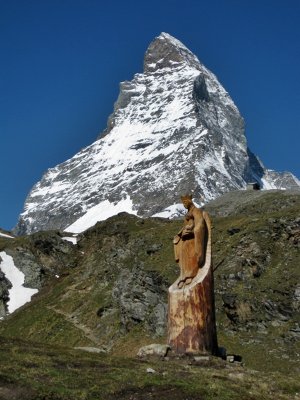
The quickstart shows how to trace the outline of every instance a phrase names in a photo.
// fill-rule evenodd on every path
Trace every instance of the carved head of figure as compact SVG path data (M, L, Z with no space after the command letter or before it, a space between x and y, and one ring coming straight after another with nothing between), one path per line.
M181 196L181 200L185 208L188 209L193 205L192 196L187 194L188 195Z

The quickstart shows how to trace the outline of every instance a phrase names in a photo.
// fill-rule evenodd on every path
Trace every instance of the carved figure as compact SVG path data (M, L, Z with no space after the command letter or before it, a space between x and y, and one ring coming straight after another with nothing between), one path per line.
M207 237L207 226L202 211L193 204L192 197L191 195L181 196L181 200L184 206L188 211L185 218L183 227L174 238L174 247L175 259L180 267L180 279L178 283L178 287L181 288L185 285L189 285L197 274L199 269L204 265L205 259L205 253Z

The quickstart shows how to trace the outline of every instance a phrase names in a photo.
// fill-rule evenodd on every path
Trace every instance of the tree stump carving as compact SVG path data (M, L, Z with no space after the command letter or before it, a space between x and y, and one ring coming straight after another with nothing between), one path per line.
M168 328L168 342L174 352L178 354L201 353L217 354L218 350L215 317L214 290L211 245L211 222L207 213L202 211L193 204L191 196L185 196L181 198L184 205L188 210L185 218L184 225L180 232L174 237L174 244L175 258L180 267L180 277L169 287Z

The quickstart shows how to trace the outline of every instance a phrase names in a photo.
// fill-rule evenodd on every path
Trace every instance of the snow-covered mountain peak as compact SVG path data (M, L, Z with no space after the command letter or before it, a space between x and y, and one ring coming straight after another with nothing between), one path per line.
M69 160L49 170L33 188L26 201L16 232L22 234L44 229L75 229L78 233L81 228L117 212L127 211L142 216L177 214L179 198L182 193L192 192L196 200L201 198L207 201L233 189L244 188L247 181L259 181L264 187L290 187L297 183L292 175L270 174L247 147L243 119L233 101L214 75L180 41L163 32L150 45L145 55L145 72L135 74L132 80L120 83L120 92L106 130L96 141Z
M199 67L200 63L198 59L185 45L175 38L169 34L163 32L151 42L146 52L144 60L144 73L151 73L158 70L165 68L172 68L180 64L184 63L197 69Z

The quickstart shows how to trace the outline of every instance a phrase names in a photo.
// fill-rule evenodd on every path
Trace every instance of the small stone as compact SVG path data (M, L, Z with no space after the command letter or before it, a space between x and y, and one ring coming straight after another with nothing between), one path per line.
M194 361L198 362L209 361L210 359L210 357L208 356L194 356Z
M105 350L93 347L74 347L75 350L79 350L88 352L93 353L103 353L107 352Z
M226 360L228 362L233 363L234 361L234 355L227 355Z
M151 368L147 368L146 372L149 373L156 373L156 371L155 370Z
M271 321L271 325L274 327L278 327L282 325L282 322L278 320L274 319L276 320Z
M240 355L230 354L232 355L227 355L226 360L227 362L242 365L242 357Z

